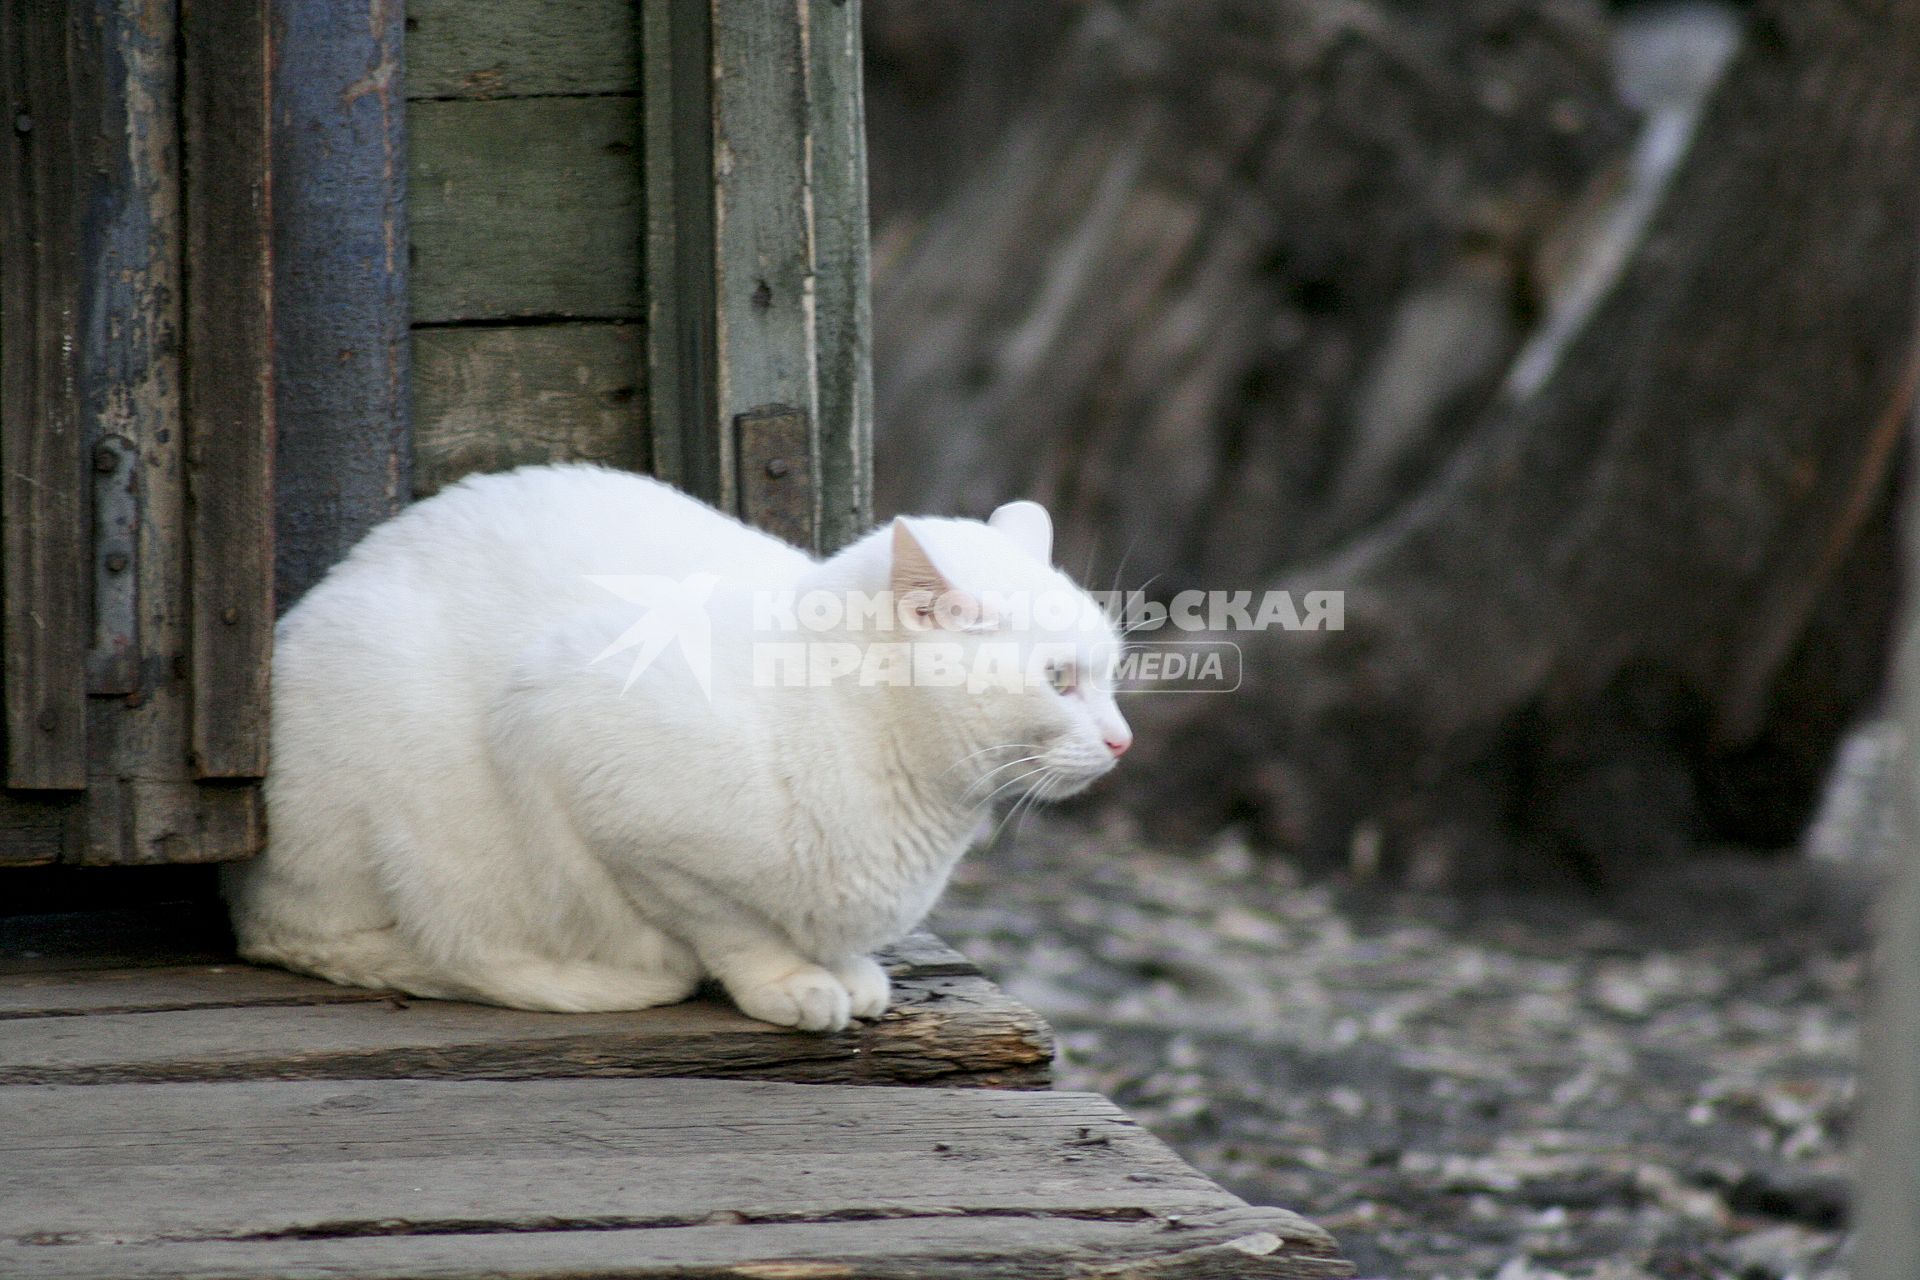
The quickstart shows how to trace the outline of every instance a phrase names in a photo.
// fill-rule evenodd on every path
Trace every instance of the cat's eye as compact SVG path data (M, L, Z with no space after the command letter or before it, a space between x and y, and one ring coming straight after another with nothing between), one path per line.
M1071 693L1077 686L1077 674L1072 664L1060 663L1048 664L1046 671L1048 682L1055 692L1062 694Z

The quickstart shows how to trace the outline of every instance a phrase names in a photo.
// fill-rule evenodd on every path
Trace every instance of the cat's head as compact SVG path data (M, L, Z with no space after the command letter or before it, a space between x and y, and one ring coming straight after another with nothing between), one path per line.
M1024 500L999 507L987 521L904 516L873 537L884 546L886 586L914 655L914 693L907 703L957 751L955 778L977 782L982 795L1060 797L1076 793L1112 769L1132 742L1132 732L1114 700L1113 677L1121 646L1111 621L1095 601L1051 564L1052 527L1046 510Z

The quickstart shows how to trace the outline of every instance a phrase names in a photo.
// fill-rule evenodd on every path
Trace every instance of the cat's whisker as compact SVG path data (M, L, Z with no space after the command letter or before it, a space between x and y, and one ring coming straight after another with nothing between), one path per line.
M1137 530L1130 540L1116 568L1112 582L1112 592L1118 594L1124 574L1125 566L1132 552L1136 548L1142 532Z
M988 842L992 844L1010 824L1014 823L1014 833L1017 838L1019 828L1017 818L1025 812L1029 812L1040 802L1040 798L1050 794L1053 787L1059 780L1059 776L1051 766L1044 766L1033 773L1046 775L1039 784L1030 789L1015 802L996 827Z
M1057 773L1043 781L1041 787L1036 790L1036 797L1016 826L1015 834L1017 838L1023 822L1043 804L1050 803L1058 791L1065 783L1065 777Z
M1019 784L1027 779L1046 772L1051 766L1042 765L1000 785L982 801L974 807L973 812L978 812L990 807L999 794L1011 787ZM996 826L995 835L999 832Z
M1037 753L1007 762L989 771L969 787L962 794L963 803L969 795L992 779L996 774L1020 765L1038 760L1042 757Z
M1018 750L1033 751L1037 749L1037 744L1025 743L1004 743L983 748L968 754L952 764L938 776L942 778L969 761L992 752L1004 750Z
M1122 629L1120 637L1123 640L1137 631L1143 629L1148 625L1148 621L1144 618L1139 621ZM1155 574L1141 585L1130 590L1129 594L1144 594L1163 574Z

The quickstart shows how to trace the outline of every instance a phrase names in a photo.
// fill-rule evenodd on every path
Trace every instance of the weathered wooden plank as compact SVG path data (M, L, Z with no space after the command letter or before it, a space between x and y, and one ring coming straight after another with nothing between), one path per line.
M1096 1095L828 1088L661 1079L641 1082L541 1081L463 1085L417 1081L0 1089L0 1195L9 1206L0 1263L9 1275L533 1275L1057 1275L1114 1265L1137 1275L1350 1275L1326 1233L1284 1210L1252 1209L1207 1181Z
M9 974L0 985L0 1020L15 1018L70 1017L108 1013L145 1013L238 1007L307 1006L332 1003L391 1003L392 993L328 984L282 971L260 968L229 960L222 962L159 968L147 967L68 972L31 972Z
M414 354L414 493L424 497L468 474L498 471L529 463L583 460L644 472L649 464L645 420L643 337L637 324L589 323L530 327L424 328L416 331Z
M664 0L642 8L642 60L645 151L645 290L650 434L655 475L712 503L723 499L722 442L714 400L714 248L711 116L710 8L704 0Z
M161 912L125 908L61 914L0 916L0 976L33 973L85 973L111 969L142 969L231 964L236 958L224 904L211 898ZM886 963L897 975L926 977L979 976L979 968L924 929L908 936L886 952ZM279 970L237 965L237 971L253 974L278 974ZM70 808L69 797L55 797L54 808Z
M760 475L739 453L748 423L805 422L810 483L811 519L786 521L785 533L804 525L810 549L835 548L864 530L870 518L871 384L865 157L857 3L792 0L762 5L710 5L697 0L673 0L645 9L643 37L647 143L649 383L656 473L727 510L744 515L745 486Z
M862 0L810 1L809 90L811 101L813 216L816 264L815 305L820 463L820 550L832 552L863 534L872 522L871 450L873 407L868 191L861 42Z
M103 831L78 854L67 860L90 865L121 864L185 864L235 861L254 855L265 846L264 803L258 786L219 782L201 785L130 777L118 782L126 807L127 830L117 838Z
M156 512L146 501L156 473L176 473L180 455L180 148L176 5L169 0L86 0L87 40L96 41L103 84L90 129L93 177L78 229L85 282L77 334L91 485L92 628L88 691L96 695L129 695L141 688L143 658L182 651L169 629L183 583L178 511L162 500ZM129 760L116 736L90 735L90 774L185 772L178 725L165 750ZM142 722L155 714L138 698L119 709Z
M79 843L82 835L84 812L83 793L42 793L0 793L0 867L42 865L58 861L65 849Z
M722 509L740 510L738 490L729 484L731 433L746 415L798 415L807 425L808 474L821 474L813 301L814 251L810 187L811 111L807 85L807 0L757 5L714 5L711 12L714 216L715 406L722 443ZM819 529L816 489L810 533Z
M501 1161L582 1157L582 1165L704 1158L716 1164L789 1155L832 1163L885 1152L924 1155L934 1187L906 1182L870 1184L864 1194L876 1204L927 1205L956 1194L955 1172L986 1156L1048 1150L1082 1160L1055 1159L1052 1185L1029 1190L1076 1196L1149 1196L1149 1202L1225 1207L1237 1200L1176 1163L1163 1148L1099 1095L1059 1091L984 1094L974 1090L822 1087L786 1083L669 1079L616 1082L571 1079L457 1082L420 1080L8 1087L0 1090L0 1148L10 1158L0 1174L10 1195L55 1156L75 1174L115 1167L192 1166L246 1169L277 1164L349 1164L379 1178L385 1163L482 1156ZM715 1191L691 1177L680 1187L648 1187L665 1217L748 1204L701 1203ZM796 1186L762 1192L769 1210L813 1204L815 1189ZM1166 1180L1126 1186L1113 1169L1137 1157ZM568 1189L527 1187L515 1198L565 1196Z
M1036 1015L1004 995L936 941L926 939L885 958L896 981L896 1005L885 1019L830 1035L805 1035L748 1019L720 1000L704 1000L631 1014L549 1015L451 1002L406 1000L242 966L194 965L179 969L54 973L44 956L33 966L41 976L9 980L0 1008L9 1030L0 1040L0 1083L92 1083L113 1081L400 1077L475 1079L532 1076L705 1076L837 1083L876 1082L1045 1087L1052 1057L1051 1034Z
M412 313L416 325L480 319L539 318L632 319L640 315L640 106L630 97L418 102L410 110Z
M277 57L274 114L274 287L276 311L277 500L276 599L282 612L377 523L402 505L410 489L406 182L402 47L404 4L397 0L355 0L350 4L272 0Z
M406 93L410 99L515 97L631 93L639 81L637 14L640 5L630 0L408 0Z
M209 908L196 920L182 921L176 914L153 920L152 913L120 912L6 918L0 926L0 1018L62 1016L101 1012L138 1012L256 1005L391 1002L394 993L341 986L235 960L225 925ZM885 960L897 982L980 975L977 967L932 935L921 931L888 951Z
M696 1001L633 1014L547 1015L444 1002L326 1003L335 993L321 991L318 1004L187 1008L178 1011L25 1019L10 1023L0 1054L0 1083L389 1078L488 1079L562 1075L604 1077L698 1076L831 1083L940 1083L1022 1088L1044 1086L1051 1049L1037 1017L978 978L938 978L904 987L887 1018L834 1034L808 1035L752 1021L719 1001Z
M663 1230L601 1229L475 1235L433 1233L367 1237L174 1242L131 1248L118 1245L0 1244L0 1267L22 1280L115 1276L123 1280L406 1280L538 1277L542 1280L657 1280L736 1276L748 1280L946 1280L1106 1277L1145 1280L1232 1280L1238 1276L1290 1280L1353 1275L1352 1266L1329 1256L1318 1238L1305 1237L1296 1218L1279 1210L1245 1209L1183 1216L1175 1223L1155 1215L1109 1220L990 1214L773 1224L748 1228L709 1226Z
M97 151L81 253L93 268L82 331L83 382L92 430L94 629L90 659L89 778L85 829L66 845L65 861L104 864L238 856L234 819L257 830L257 796L195 787L189 761L192 682L176 675L175 660L191 651L187 430L183 429L183 186L183 142L222 151L207 135L222 128L203 117L206 94L189 109L181 94L182 14L174 0L89 0L92 26L109 55L100 59L107 82L94 135ZM250 260L256 275L263 268L257 243ZM238 259L215 270L247 269ZM204 12L185 21L206 26Z
M182 415L187 441L189 500L191 747L195 773L202 778L259 778L266 773L269 668L274 617L274 373L268 0L216 5L196 0L181 7L181 78L185 231L185 373Z
M80 400L77 334L84 267L79 257L77 181L90 161L86 124L96 116L99 59L84 56L92 33L79 8L11 0L0 8L0 60L8 122L0 180L0 257L6 262L0 290L0 544L0 697L4 697L5 782L17 788L80 790L86 783L86 672L89 624L88 487Z

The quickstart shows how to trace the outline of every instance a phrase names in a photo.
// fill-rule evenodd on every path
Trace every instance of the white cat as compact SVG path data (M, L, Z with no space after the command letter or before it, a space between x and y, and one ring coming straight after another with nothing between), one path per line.
M1049 563L1052 527L1043 508L1023 501L1000 508L988 522L904 517L822 562L646 477L588 466L551 466L470 479L408 510L371 534L280 622L273 668L268 850L224 880L242 955L343 983L552 1011L630 1010L684 999L709 975L753 1018L817 1031L885 1012L889 982L869 953L908 933L932 906L995 795L1070 795L1108 771L1132 739L1109 688L1116 638L1101 611ZM890 592L905 603L897 617L810 607ZM1009 653L1036 679L1001 680Z

